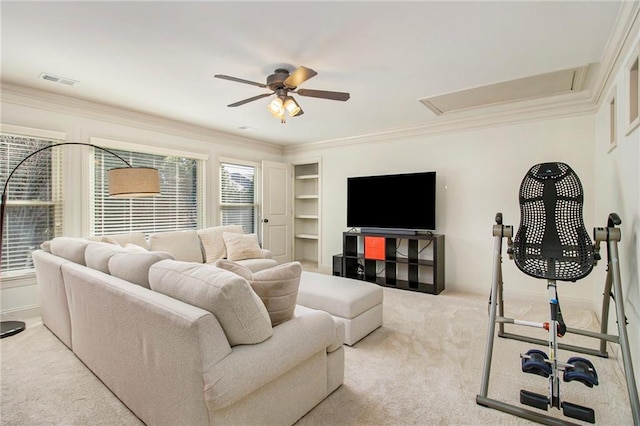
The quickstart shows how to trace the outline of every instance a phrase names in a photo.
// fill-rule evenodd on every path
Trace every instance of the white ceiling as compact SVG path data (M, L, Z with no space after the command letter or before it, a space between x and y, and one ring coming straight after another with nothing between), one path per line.
M593 90L594 78L620 9L620 1L513 1L335 2L331 1L185 2L1 2L2 81L139 111L246 137L284 145L326 141L418 127L440 119L418 99L590 64L585 90ZM215 73L261 82L279 66L294 69L302 64L319 72L300 88L350 92L352 98L346 102L296 96L305 113L282 124L265 110L270 97L231 109L225 105L269 91L258 87L214 78ZM80 81L72 87L39 79L41 72ZM249 131L238 130L242 125L254 129Z

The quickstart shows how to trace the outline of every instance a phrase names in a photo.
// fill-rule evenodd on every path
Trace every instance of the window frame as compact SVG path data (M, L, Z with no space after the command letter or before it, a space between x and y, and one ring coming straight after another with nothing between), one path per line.
M133 152L154 155L163 155L175 157L181 157L198 160L197 179L197 229L202 228L207 214L205 196L207 189L206 169L209 157L207 154L191 151L179 150L102 138L94 137L90 137L90 143L107 149L128 151ZM83 157L83 161L86 161L86 166L83 165L83 170L87 170L89 179L83 179L82 196L83 200L82 205L82 231L83 235L92 235L93 206L92 187L94 183L93 168L94 151L92 148L89 155Z
M612 89L608 99L608 110L609 132L609 143L607 152L610 152L617 147L618 139L618 114L619 116L618 107L617 92L617 88L615 85Z
M625 66L625 81L627 101L626 103L625 120L627 127L626 132L626 136L630 135L634 130L640 126L640 42L638 42Z
M22 202L18 201L9 202L6 204L14 206L19 205L30 206L39 205L53 205L55 209L54 224L54 236L62 235L64 228L64 217L65 203L63 179L64 179L63 173L65 162L62 152L64 147L56 149L47 150L51 157L51 193L52 201L38 201L26 200ZM0 124L0 134L47 141L53 145L57 143L65 143L67 138L67 134L63 132L5 124ZM32 285L35 274L34 268L16 270L1 272L0 288L10 288L28 285ZM4 187L6 181L1 182L0 192Z
M224 164L229 164L249 167L253 167L254 171L254 203L245 205L248 207L252 205L255 211L254 215L255 219L253 232L261 239L260 225L261 209L261 195L260 191L261 185L261 163L259 162L229 157L219 157L217 163L217 176L218 180L217 185L217 193L218 191L217 202L216 223L222 226L223 212L224 208L233 205L233 204L222 203L222 195L223 191L222 184L222 168Z

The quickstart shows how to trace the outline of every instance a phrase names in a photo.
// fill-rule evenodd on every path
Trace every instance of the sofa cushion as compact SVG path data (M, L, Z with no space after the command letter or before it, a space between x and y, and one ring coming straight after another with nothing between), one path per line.
M154 233L149 236L149 249L153 251L162 251L171 253L176 260L188 262L196 262L203 263L203 257L199 238L196 230L188 230L184 231L178 231Z
M245 279L235 274L216 267L212 265L191 263L174 260L163 260L152 265L149 271L149 281L151 289L206 310L212 313L219 321L228 339L231 346L243 344L254 344L259 343L269 338L273 332L268 312L260 299Z
M49 247L51 253L55 255L81 265L86 265L85 260L85 251L87 247L91 242L90 240L82 238L62 237L58 237L51 240Z
M225 243L223 237L223 233L226 232L241 234L245 233L241 225L226 225L224 226L218 226L206 228L197 231L203 247L205 256L205 263L213 263L219 259L225 258L227 255Z
M249 268L228 260L220 260L215 263L217 267L231 271L245 278L263 302L269 314L272 326L275 326L291 319L294 313L302 269L300 262L290 262L256 272L252 272Z
M141 286L146 288L150 288L149 281L149 270L152 265L162 260L170 259L173 260L174 258L170 253L164 252L155 252L151 251L141 252L134 251L134 252L114 254L108 261L108 268L111 275Z
M40 246L41 250L42 250L48 253L51 253L51 240L46 240L48 241L44 241Z
M225 243L227 254L227 259L233 261L238 260L260 258L264 258L264 254L259 245L258 239L256 234L240 234L224 232L223 237Z
M86 247L85 254L85 265L90 268L109 274L109 269L108 265L111 257L118 253L129 253L127 249L118 245L105 242L92 242Z

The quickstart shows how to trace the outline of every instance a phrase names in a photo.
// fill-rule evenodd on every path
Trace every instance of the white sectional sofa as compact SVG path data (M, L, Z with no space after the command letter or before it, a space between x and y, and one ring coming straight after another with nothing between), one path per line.
M343 383L344 370L344 324L325 312L297 305L289 319L276 325L271 324L271 313L252 290L246 279L232 272L205 263L206 253L201 260L184 258L187 254L196 256L197 252L181 245L163 246L156 243L163 237L144 239L151 251L139 249L142 242L137 235L110 237L113 241L94 241L59 237L32 254L41 296L43 323L126 405L145 423L151 425L273 424L282 425L293 424ZM258 258L244 264L260 272L260 265L268 268L271 259ZM300 267L293 263L261 271L276 271Z

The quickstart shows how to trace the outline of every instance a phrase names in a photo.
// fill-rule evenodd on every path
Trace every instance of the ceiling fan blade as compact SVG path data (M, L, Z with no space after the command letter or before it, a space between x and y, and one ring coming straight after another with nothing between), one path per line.
M321 98L340 101L346 101L350 98L350 94L345 92L338 92L318 90L306 89L300 89L294 92L301 96L305 96L312 97Z
M251 81L234 77L225 75L214 75L214 77L228 80L241 83L248 84L264 88L267 87L265 84Z
M272 95L275 92L270 92L272 93L267 93L259 95L239 101L228 105L226 106L230 107L235 107L240 106L253 101Z
M317 75L317 72L309 68L302 66L300 66L289 75L284 81L285 86L289 88L295 88L297 87L307 80Z

